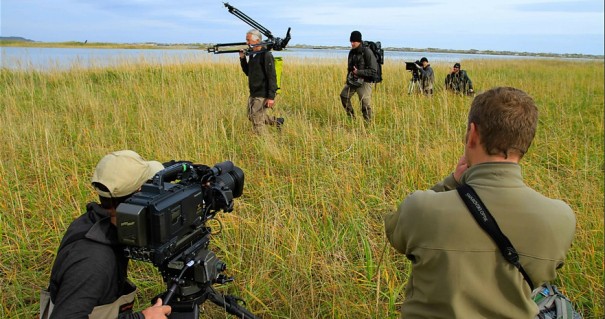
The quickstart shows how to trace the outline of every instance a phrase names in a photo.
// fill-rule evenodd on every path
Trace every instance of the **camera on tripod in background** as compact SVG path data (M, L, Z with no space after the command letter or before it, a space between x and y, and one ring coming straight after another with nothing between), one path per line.
M409 82L408 87L408 94L417 93L422 93L421 83L422 84L421 80L420 71L422 68L422 64L418 59L414 62L405 62L405 69L411 73L412 77Z

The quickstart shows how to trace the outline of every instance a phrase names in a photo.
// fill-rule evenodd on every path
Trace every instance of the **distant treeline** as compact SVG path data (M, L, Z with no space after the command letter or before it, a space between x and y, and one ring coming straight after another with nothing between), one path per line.
M511 51L478 50L477 49L459 50L435 48L413 48L405 47L401 48L389 47L382 48L386 51L417 52L446 53L469 54L501 55L520 56L552 57L571 58L605 59L604 55L595 55L571 53L560 54L554 53L517 52ZM335 46L321 46L299 45L292 45L288 47L295 48L320 49L349 49L349 47Z
M0 37L0 41L17 42L35 42L32 40L21 37L16 37L12 36L10 37Z
M39 42L21 37L0 37L0 45L18 45L27 42L28 46L53 47L53 46L60 47L79 46L86 45L90 47L112 47L117 48L121 47L128 48L161 48L190 49L206 49L213 46L213 44L199 43L157 43L153 42L137 43L98 43L85 41L81 42L76 41L56 42ZM461 50L434 48L412 48L406 47L402 48L388 47L384 47L384 51L422 52L441 53L474 54L497 55L522 56L569 58L604 59L604 55L596 55L573 53L567 53L563 54L551 53L520 52L508 51L480 50L475 49ZM298 44L294 45L290 45L289 48L322 49L339 49L348 50L350 47L336 46L317 46L311 45Z

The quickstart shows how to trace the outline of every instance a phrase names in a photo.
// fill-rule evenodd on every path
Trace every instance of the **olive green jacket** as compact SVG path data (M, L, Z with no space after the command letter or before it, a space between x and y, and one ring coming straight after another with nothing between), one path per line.
M458 185L451 175L431 190L414 192L401 203L397 211L384 217L387 238L396 250L406 255L412 262L412 270L406 288L406 295L401 312L402 318L462 318L466 319L481 318L533 318L538 312L537 307L530 297L531 291L518 269L506 261L488 234L478 225L455 190ZM520 166L512 163L485 163L472 166L462 175L461 182L472 186L494 217L503 232L510 240L519 253L521 263L536 286L556 278L556 269L562 266L575 234L575 215L567 204L559 200L550 199L536 192L523 183Z

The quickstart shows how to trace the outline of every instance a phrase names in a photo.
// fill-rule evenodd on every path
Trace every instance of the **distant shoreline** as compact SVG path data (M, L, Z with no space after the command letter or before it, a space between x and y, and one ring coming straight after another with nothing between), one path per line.
M74 41L64 42L39 42L17 37L0 37L0 47L39 47L62 48L72 48L85 47L89 48L134 49L186 49L205 50L214 44L197 43L185 44L166 44L150 42L144 43L121 43L79 42ZM554 53L519 52L507 51L479 50L474 49L464 50L459 50L435 48L406 48L384 47L384 51L415 52L446 53L469 54L495 55L514 56L543 57L566 58L578 58L604 60L605 55L597 55L573 53L558 54ZM289 48L326 50L334 49L347 50L350 47L336 46L325 46L303 45L289 45Z

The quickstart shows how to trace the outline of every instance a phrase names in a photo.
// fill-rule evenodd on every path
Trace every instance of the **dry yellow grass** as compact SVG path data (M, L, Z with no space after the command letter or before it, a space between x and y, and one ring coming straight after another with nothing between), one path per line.
M344 79L345 61L285 60L282 90L274 113L287 118L283 132L271 131L261 138L253 135L245 111L247 81L234 59L193 61L176 65L147 65L143 61L110 68L44 72L0 70L0 146L0 232L2 236L0 275L0 316L4 318L33 317L37 311L38 290L47 284L52 263L62 234L73 218L84 212L84 203L95 199L88 182L94 165L107 152L120 149L134 149L145 157L163 161L173 159L212 164L229 159L246 171L246 186L233 214L220 214L225 229L211 242L217 253L227 264L236 281L221 289L245 298L249 309L265 318L396 318L410 263L385 245L381 215L393 209L411 190L429 187L451 172L462 151L466 115L471 99L444 93L441 84L449 65L433 64L439 84L433 98L407 95L409 76L401 64L389 61L384 66L384 82L375 87L373 98L375 117L370 125L347 119L338 98ZM462 62L479 91L496 86L514 86L532 94L540 108L539 132L523 164L526 183L546 195L566 200L578 216L577 235L565 267L560 271L559 283L588 318L603 318L603 113L604 83L603 62L548 60L507 61L475 60ZM139 309L165 287L158 273L148 263L132 262L131 276L141 289L138 299ZM212 305L204 305L207 312L220 316Z

